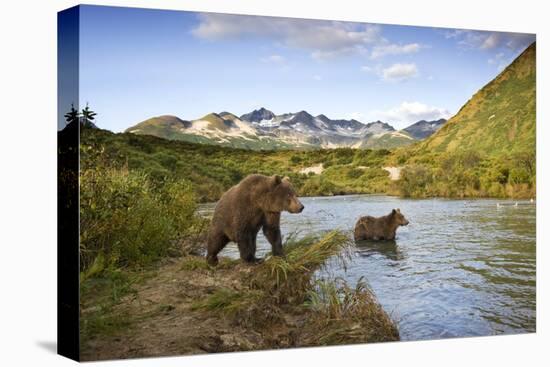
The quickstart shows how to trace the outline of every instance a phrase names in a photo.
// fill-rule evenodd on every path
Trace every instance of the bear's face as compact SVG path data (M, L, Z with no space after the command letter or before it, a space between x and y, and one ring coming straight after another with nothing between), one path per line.
M400 209L393 209L392 213L393 221L397 224L401 226L405 226L409 224L409 222L400 211Z
M288 177L282 179L276 175L271 177L271 187L269 195L269 211L278 212L286 211L292 213L299 213L303 211L304 207L297 197L296 193L293 188Z

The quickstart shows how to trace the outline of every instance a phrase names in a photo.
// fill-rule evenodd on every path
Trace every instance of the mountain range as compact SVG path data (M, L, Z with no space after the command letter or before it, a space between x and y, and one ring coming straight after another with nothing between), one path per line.
M230 112L212 113L195 120L183 120L176 116L168 115L150 118L129 128L124 132L145 135L152 135L163 138L209 144L215 144L255 150L270 149L304 149L348 147L357 148L390 148L409 145L429 136L441 128L446 120L428 121L420 121L402 130L397 130L387 123L380 121L371 122L366 124L354 119L331 119L324 115L314 116L305 111L277 115L264 107L238 117Z

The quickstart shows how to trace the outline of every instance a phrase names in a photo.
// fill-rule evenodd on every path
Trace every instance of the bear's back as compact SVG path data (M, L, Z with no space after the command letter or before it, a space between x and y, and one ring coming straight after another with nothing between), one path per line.
M387 216L378 217L368 216L363 216L360 220L364 227L366 231L368 237L378 237L382 236L388 232L389 226L387 219Z

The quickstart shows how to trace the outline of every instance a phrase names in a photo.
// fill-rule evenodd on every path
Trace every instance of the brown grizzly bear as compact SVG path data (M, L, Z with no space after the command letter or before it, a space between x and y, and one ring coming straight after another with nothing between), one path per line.
M256 237L261 227L272 248L272 253L276 256L284 256L280 228L280 218L282 210L292 213L301 213L304 207L297 197L288 177L282 179L277 174L271 177L257 174L251 174L224 193L215 207L213 218L210 226L207 243L207 262L215 266L218 262L217 254L231 241L236 242L238 246L241 259L248 263L259 261L255 256L256 248Z
M405 226L409 224L409 222L400 211L400 209L393 209L389 215L383 216L378 218L370 216L365 216L360 218L355 225L354 236L355 241L366 240L394 240L396 235L396 231L399 226Z

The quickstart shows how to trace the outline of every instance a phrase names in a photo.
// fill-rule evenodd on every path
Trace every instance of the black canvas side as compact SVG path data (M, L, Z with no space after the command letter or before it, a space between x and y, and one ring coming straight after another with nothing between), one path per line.
M79 203L79 121L68 122L64 115L73 107L78 111L79 82L79 7L74 7L58 13L58 200L58 204L57 292L57 348L58 354L79 361Z

